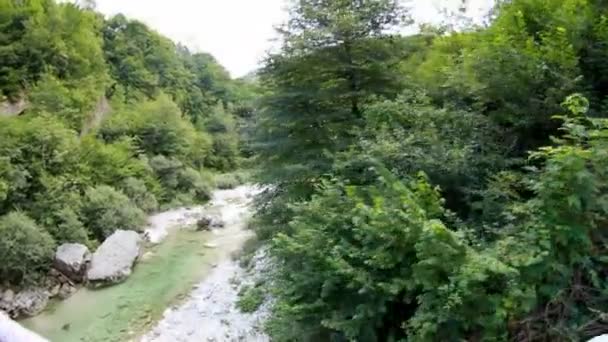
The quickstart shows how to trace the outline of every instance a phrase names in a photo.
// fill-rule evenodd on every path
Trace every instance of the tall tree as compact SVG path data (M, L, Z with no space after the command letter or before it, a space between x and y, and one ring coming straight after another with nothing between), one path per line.
M268 175L275 181L284 182L309 183L329 169L334 153L345 149L352 141L353 131L363 123L362 108L372 96L394 97L400 88L397 76L392 70L399 57L395 42L387 32L404 22L406 12L397 0L326 0L322 1L300 0L291 2L290 21L278 31L283 35L283 45L280 52L269 57L265 68L261 74L263 83L271 90L264 101L261 122L261 133L258 146L262 159L269 165L266 169L279 171Z

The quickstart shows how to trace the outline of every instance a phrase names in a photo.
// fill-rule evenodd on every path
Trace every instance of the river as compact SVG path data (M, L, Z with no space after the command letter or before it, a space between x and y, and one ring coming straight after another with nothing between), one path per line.
M151 217L148 235L156 243L148 247L131 275L124 283L97 290L83 288L67 300L53 302L41 315L20 322L26 327L55 342L90 341L197 341L202 337L211 341L217 336L226 336L231 333L217 328L226 325L226 320L237 319L247 321L248 315L239 316L234 307L237 289L230 286L230 279L242 272L230 256L241 249L243 244L252 235L246 228L252 197L259 190L250 186L242 186L232 190L217 190L208 206L199 208L174 210ZM200 232L182 228L192 221L198 210L213 213L220 216L226 224L224 228L208 232ZM180 312L190 313L194 303L199 314L188 318L188 325L171 324L171 320ZM251 336L258 336L260 341L266 340L257 326L237 325L235 336L246 334L248 330L254 331ZM219 310L228 316L211 319L205 314ZM255 323L254 315L250 315L251 325ZM219 288L229 291L213 291Z

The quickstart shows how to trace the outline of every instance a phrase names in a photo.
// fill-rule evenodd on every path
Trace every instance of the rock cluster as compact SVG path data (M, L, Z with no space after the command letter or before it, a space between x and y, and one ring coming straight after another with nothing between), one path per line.
M49 294L47 290L42 288L29 288L17 293L9 289L5 290L0 296L0 309L12 317L29 316L34 316L38 314L47 306L49 298Z
M3 311L14 318L25 316L33 316L38 314L47 306L49 299L56 298L66 299L76 292L78 284L88 284L92 286L103 286L123 282L131 273L134 265L142 252L143 239L137 232L131 231L117 230L100 245L93 255L85 245L74 243L63 244L57 248L51 271L43 284L39 287L23 289L19 291L12 289L5 289L0 286L0 312ZM226 225L219 213L206 213L196 221L197 230L210 230L222 228ZM199 213L189 213L186 219L193 223ZM210 243L205 245L206 248L214 248L218 246Z
M54 268L50 272L44 283L39 287L24 289L20 291L0 288L0 311L3 311L13 318L34 316L40 313L47 305L50 298L58 297L65 300L77 291L77 283L89 283L93 285L103 284L105 285L120 282L130 275L133 266L141 252L141 238L138 233L131 231L123 231L119 230L105 240L92 256L87 247L81 244L68 243L58 247L53 264Z

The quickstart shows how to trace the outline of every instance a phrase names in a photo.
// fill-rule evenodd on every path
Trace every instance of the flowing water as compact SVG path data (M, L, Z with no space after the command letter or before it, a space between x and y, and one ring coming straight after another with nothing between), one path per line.
M259 190L250 186L243 186L232 190L222 190L215 193L209 206L191 209L180 209L151 217L147 235L156 244L149 247L129 278L124 283L98 290L82 289L67 300L52 303L47 310L40 315L20 322L25 326L54 342L89 341L121 341L136 340L149 329L174 305L191 301L197 290L205 286L208 278L217 277L217 270L224 270L226 266L235 267L231 257L251 235L245 228L252 196ZM177 229L196 221L198 211L211 212L222 217L226 224L225 228L209 232L198 232L191 229ZM234 298L217 298L216 302L234 301Z

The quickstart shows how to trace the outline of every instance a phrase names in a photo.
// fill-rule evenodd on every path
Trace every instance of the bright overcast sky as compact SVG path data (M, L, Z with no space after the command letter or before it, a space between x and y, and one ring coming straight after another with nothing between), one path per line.
M191 50L209 52L236 77L242 76L257 68L266 51L272 46L271 40L276 37L273 27L285 21L286 15L284 11L285 0L96 0L98 10L107 15L122 13L127 16L144 22L160 33L188 46ZM413 9L413 15L418 22L438 21L437 7L456 6L463 0L411 0L410 5ZM477 16L485 11L492 0L468 0L472 16Z

